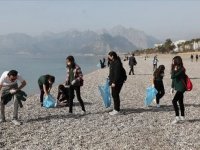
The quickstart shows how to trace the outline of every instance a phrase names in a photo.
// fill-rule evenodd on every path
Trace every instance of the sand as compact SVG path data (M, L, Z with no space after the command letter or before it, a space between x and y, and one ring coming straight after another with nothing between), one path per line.
M46 109L40 107L39 98L38 94L29 97L24 104L24 108L19 111L20 120L24 122L22 126L14 126L11 122L13 107L6 107L6 116L7 122L0 124L0 149L20 149L24 150L28 149L37 150L65 149L76 150L82 150L86 149L95 150L99 149L108 150L128 150L126 149L136 150L196 150L200 149L200 119L199 115L200 111L200 98L199 94L200 76L199 66L200 62L190 62L190 55L184 55L184 65L187 71L186 73L191 77L194 87L192 91L185 93L184 98L186 117L186 121L173 125L171 123L175 117L175 113L171 102L173 97L169 92L171 87L170 70L171 59L176 55L158 55L159 64L164 64L166 68L164 80L165 94L160 103L161 107L158 109L154 103L148 108L144 106L145 89L151 85L152 71L152 63L153 57L149 58L145 61L143 56L136 57L138 63L135 69L135 75L130 75L123 87L120 95L121 99L121 114L116 116L111 116L107 113L113 108L105 108L98 90L97 86L104 83L108 73L108 68L101 69L84 76L84 85L81 90L83 99L85 103L87 114L83 116L80 105L75 98L74 102L75 104L74 111L74 115L68 115L68 107L62 108ZM52 88L52 95L57 96L57 88ZM128 62L126 61L124 65L128 73Z

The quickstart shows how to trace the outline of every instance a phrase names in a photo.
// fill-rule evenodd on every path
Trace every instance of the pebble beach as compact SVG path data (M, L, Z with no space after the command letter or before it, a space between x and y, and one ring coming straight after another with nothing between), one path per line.
M153 65L152 67L153 56L146 59L145 61L144 56L136 56L137 64L135 67L135 75L128 75L129 68L128 61L122 61L127 73L127 80L124 85L120 94L121 102L121 115L111 116L107 113L112 110L113 102L109 109L104 107L102 98L98 90L98 85L104 84L108 74L108 68L100 69L84 76L84 85L81 89L81 93L86 109L87 113L83 115L76 97L74 100L73 116L68 114L68 107L46 109L40 106L39 97L38 93L27 98L26 102L23 103L24 107L19 109L19 118L24 123L20 126L15 126L11 123L13 106L6 107L6 122L0 125L0 149L5 150L66 150L200 150L200 96L199 92L200 82L200 62L195 61L191 62L190 55L182 54L183 62L186 69L186 74L190 77L193 84L193 90L189 92L185 92L184 97L186 120L174 125L171 124L175 117L175 113L172 104L173 95L170 94L171 83L170 74L170 68L172 59L175 55L166 54L168 55L158 55L158 65L165 64L165 76L163 80L165 88L165 94L160 103L161 107L157 108L155 103L148 107L143 106L146 93L146 87L151 86L151 82L153 71ZM57 95L57 87L54 87L51 92L55 98Z

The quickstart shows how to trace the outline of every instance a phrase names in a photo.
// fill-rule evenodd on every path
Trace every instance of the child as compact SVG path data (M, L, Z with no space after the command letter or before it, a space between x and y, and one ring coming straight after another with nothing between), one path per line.
M156 101L158 109L160 106L159 102L162 97L164 96L165 92L164 86L163 84L163 80L165 67L164 65L160 65L155 71L153 75L154 76L153 80L153 84L156 89L158 92L156 96Z
M184 92L186 91L186 87L185 87L183 82L184 82L186 76L185 73L185 69L183 65L182 58L179 56L175 56L172 61L171 70L171 74L172 84L171 93L173 93L174 89L177 91L172 101L174 107L175 113L176 116L174 122L173 120L172 124L178 123L177 122L185 120L184 115L185 117L185 112L183 100L184 96ZM179 108L177 104L178 101L179 103L181 114L180 118L179 116Z

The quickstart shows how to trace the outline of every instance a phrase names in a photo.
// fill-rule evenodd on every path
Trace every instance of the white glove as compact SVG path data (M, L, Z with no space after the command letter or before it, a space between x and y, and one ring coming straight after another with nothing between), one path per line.
M156 85L152 84L152 88L156 87L154 86Z
M11 89L9 92L12 94L16 93L17 90L15 89Z
M174 93L174 89L172 87L170 90L170 94L173 94Z
M74 85L76 82L76 80L73 80L71 83L71 85Z

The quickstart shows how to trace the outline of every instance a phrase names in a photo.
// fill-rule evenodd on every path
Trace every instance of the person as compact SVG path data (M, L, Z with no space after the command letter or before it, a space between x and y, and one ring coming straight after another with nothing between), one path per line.
M58 86L58 92L57 96L58 106L69 106L69 88L64 86L65 85L61 84Z
M129 64L130 68L129 75L131 75L131 71L134 76L134 64L135 66L137 64L136 60L134 56L134 52L130 58L129 56Z
M73 112L73 107L74 91L76 92L77 101L78 100L82 109L84 115L86 112L85 108L84 103L81 97L80 87L83 86L83 76L80 66L77 65L73 56L68 56L66 59L67 74L65 86L66 85L70 86L69 87L69 113L72 114Z
M48 96L46 95L50 94L51 89L53 84L55 81L55 77L51 75L47 74L45 75L43 75L39 77L38 82L39 87L40 91L40 99L41 107L43 107L43 104L44 96Z
M164 96L165 92L163 81L165 67L164 65L160 65L155 71L153 75L153 84L155 88L158 92L156 96L156 102L158 109L160 106L160 99Z
M100 58L100 64L102 70L105 66L105 58L103 58L103 62Z
M198 62L198 54L196 54L196 62Z
M171 70L171 80L172 78L171 93L173 93L175 88L176 92L176 93L172 101L173 106L175 111L175 116L176 114L175 120L171 123L173 124L177 123L177 122L185 120L185 111L183 99L184 97L184 93L186 90L186 88L184 84L185 78L186 77L185 73L185 69L183 65L182 58L179 56L175 56L172 61ZM179 103L181 114L181 116L179 116L179 108L177 104L178 101Z
M113 99L114 104L114 108L113 111L109 112L110 115L116 115L120 113L120 99L119 95L122 88L123 84L125 80L123 77L122 71L123 67L120 57L114 51L110 51L108 55L109 61L110 61L109 76L109 84L111 87L111 92Z
M157 56L154 56L153 63L153 70L154 72L157 68L157 65L158 61Z
M7 100L3 98L2 95L7 92L8 92L12 95L11 100L13 96L14 98L14 109L12 123L15 125L21 125L21 122L18 121L18 114L19 102L16 97L16 95L18 92L19 91L26 86L26 82L20 74L15 70L9 70L11 71L7 71L3 72L3 73L0 78L0 88L1 104L0 102L1 108L1 113L0 122L5 122L5 106L4 101ZM21 85L19 87L17 81L20 81L21 83Z
M193 62L193 57L194 57L192 53L190 57L191 58L191 62Z

